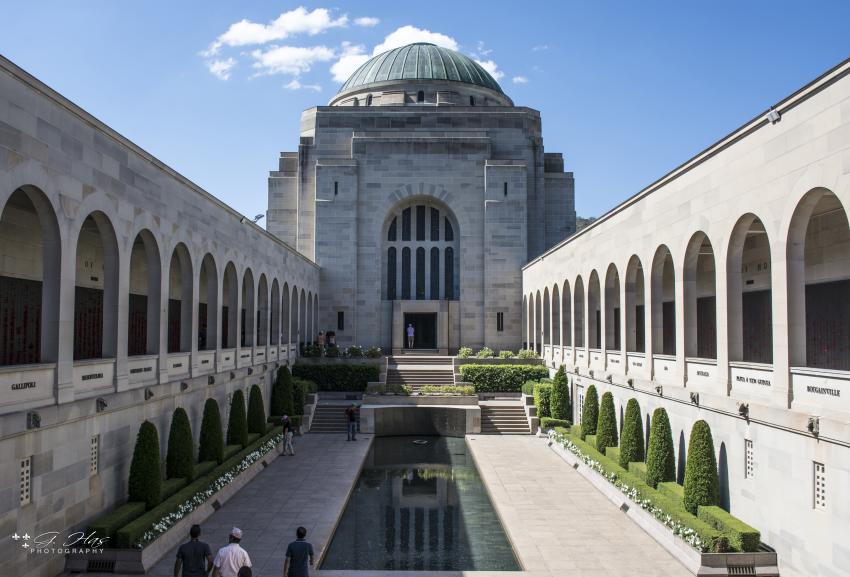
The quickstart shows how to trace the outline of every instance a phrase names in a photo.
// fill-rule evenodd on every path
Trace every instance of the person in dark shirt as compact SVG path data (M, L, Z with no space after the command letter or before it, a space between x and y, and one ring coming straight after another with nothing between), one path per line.
M178 550L174 568L174 577L180 577L181 566L182 568L182 577L206 577L212 569L213 565L213 560L210 548L208 544L199 540L201 529L199 525L195 524L190 529L190 541L180 546Z
M311 567L314 562L314 554L312 545L305 540L307 532L304 527L298 527L296 533L297 539L289 544L286 551L283 577L309 577L308 560Z
M345 410L346 419L347 423L347 434L348 436L347 441L356 441L356 405L353 404Z

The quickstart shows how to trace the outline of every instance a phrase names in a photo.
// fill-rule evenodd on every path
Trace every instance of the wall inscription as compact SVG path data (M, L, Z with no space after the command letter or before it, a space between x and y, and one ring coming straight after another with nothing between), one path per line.
M35 381L25 382L15 383L11 384L11 390L21 390L34 388L37 386Z
M742 383L753 384L769 387L772 385L770 379L753 377L749 377L745 375L736 375L736 382Z

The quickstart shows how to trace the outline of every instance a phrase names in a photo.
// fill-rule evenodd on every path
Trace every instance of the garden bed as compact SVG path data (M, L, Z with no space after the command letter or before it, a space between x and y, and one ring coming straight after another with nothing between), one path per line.
M575 429L557 428L549 434L549 447L572 466L695 575L728 575L743 567L753 568L760 575L779 576L776 553L760 543L757 551L742 552L728 550L742 543L736 530L721 530L705 521L706 515L693 516L676 503L677 493L676 488L666 487L656 490L643 483L639 476L621 468L613 461L594 449L591 442L581 441ZM724 522L746 527L744 523L722 511Z

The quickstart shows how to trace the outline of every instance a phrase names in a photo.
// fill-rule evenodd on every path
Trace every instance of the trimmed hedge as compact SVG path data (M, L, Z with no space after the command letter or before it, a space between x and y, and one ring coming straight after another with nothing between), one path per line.
M576 445L581 452L599 463L606 475L616 475L617 481L627 484L637 492L636 499L647 500L654 506L659 508L672 519L693 530L705 545L707 551L721 552L729 550L729 537L721 531L686 511L681 503L677 503L646 484L636 475L622 468L613 460L598 452L591 442L581 440L577 434L578 430L575 426L572 431L558 427L555 431L569 436L570 441Z
M378 363L356 364L304 364L296 363L293 367L293 376L315 382L319 391L336 391L359 392L365 391L368 382L378 382L380 375L380 369Z
M619 464L620 458L620 448L618 447L608 446L606 449L605 454L609 459Z
M605 392L602 397L596 430L597 440L596 446L600 453L605 454L606 447L616 447L618 444L618 438L616 416L613 400L613 396L611 392Z
M242 449L242 445L228 445L224 447L223 454L225 461L231 459L235 454L239 453Z
M594 385L590 385L585 392L584 401L582 409L581 438L583 441L589 435L595 435L597 430L597 425L599 409L598 404L598 397L596 389Z
M521 392L526 395L533 396L534 392L534 387L539 381L527 381L521 385Z
M162 481L161 495L161 499L165 500L187 485L189 481L187 478L173 478Z
M228 445L239 445L244 448L248 443L248 436L246 410L242 389L234 391L231 401L230 413L228 425L227 438Z
M215 461L204 461L197 464L195 468L195 473L197 477L206 475L215 468L218 463Z
M291 390L292 382L292 376L288 367L284 365L279 368L272 388L270 404L270 414L276 416L288 415L292 413L292 397L291 392L287 395L286 390Z
M109 513L98 518L88 525L87 532L93 533L98 537L104 537L108 538L107 543L108 548L114 546L117 531L127 524L145 513L145 502L128 502Z
M647 472L646 467L646 463L642 462L629 462L627 470L632 473L642 481L646 484Z
M654 410L651 422L649 446L647 452L647 483L654 488L660 482L675 481L675 461L673 439L668 417L665 409L660 407Z
M709 425L703 420L698 420L693 426L690 436L685 470L683 503L686 509L693 514L697 514L699 506L719 505L720 499L719 479L712 435Z
M166 461L166 479L183 478L191 481L194 474L194 460L193 438L190 423L186 411L179 406L173 412L169 434Z
M162 502L161 504L120 528L117 532L114 547L123 548L135 548L135 544L139 541L146 530L154 523L166 515L177 510L180 505L191 498L200 491L207 488L211 482L237 464L254 449L280 431L276 430L260 438L257 444L240 450L205 476L198 478L193 482Z
M306 393L304 385L307 382L302 379L293 379L292 397L293 403L292 415L304 415L304 408L306 397Z
M553 385L549 383L537 383L534 388L534 403L537 408L537 416L541 418L551 418L551 404L553 389Z
M162 479L160 465L160 456L158 435L155 425L146 419L141 425L138 433L129 473L128 492L128 501L137 501L145 503L146 509L152 509L158 505L161 500Z
M730 548L737 551L750 552L756 552L760 545L760 532L742 521L734 517L729 513L718 506L699 506L697 517L713 527L724 532L728 535Z
M467 364L460 367L461 381L472 383L477 393L502 392L521 392L522 384L528 381L538 381L548 377L548 369L541 365L485 365Z
M254 384L250 389L249 396L247 422L247 429L250 435L251 433L261 435L266 433L266 417L262 395L262 391L258 385Z
M540 429L545 430L552 429L558 427L569 427L571 423L567 420L557 419L549 417L541 417L540 420Z
M553 382L551 409L552 417L561 420L568 420L571 416L571 408L569 383L566 374L564 365L561 365L555 375Z
M224 447L224 439L222 429L222 425L218 403L215 399L209 398L205 402L201 426L199 445L198 462L213 461L220 464L224 459L223 451Z
M682 486L675 482L663 482L658 484L657 490L668 498L682 503L684 496L684 490Z
M643 428L642 418L640 408L637 400L633 398L628 401L623 419L624 421L620 442L619 465L624 468L629 468L629 462L642 462L645 458Z

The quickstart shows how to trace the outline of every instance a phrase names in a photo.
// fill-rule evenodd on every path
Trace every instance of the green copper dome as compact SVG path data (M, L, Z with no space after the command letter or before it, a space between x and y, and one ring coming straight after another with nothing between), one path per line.
M486 70L472 59L458 52L428 43L415 43L387 51L372 58L357 69L340 89L339 93L361 88L376 83L400 80L445 80L462 82L481 86L503 94L501 87Z

